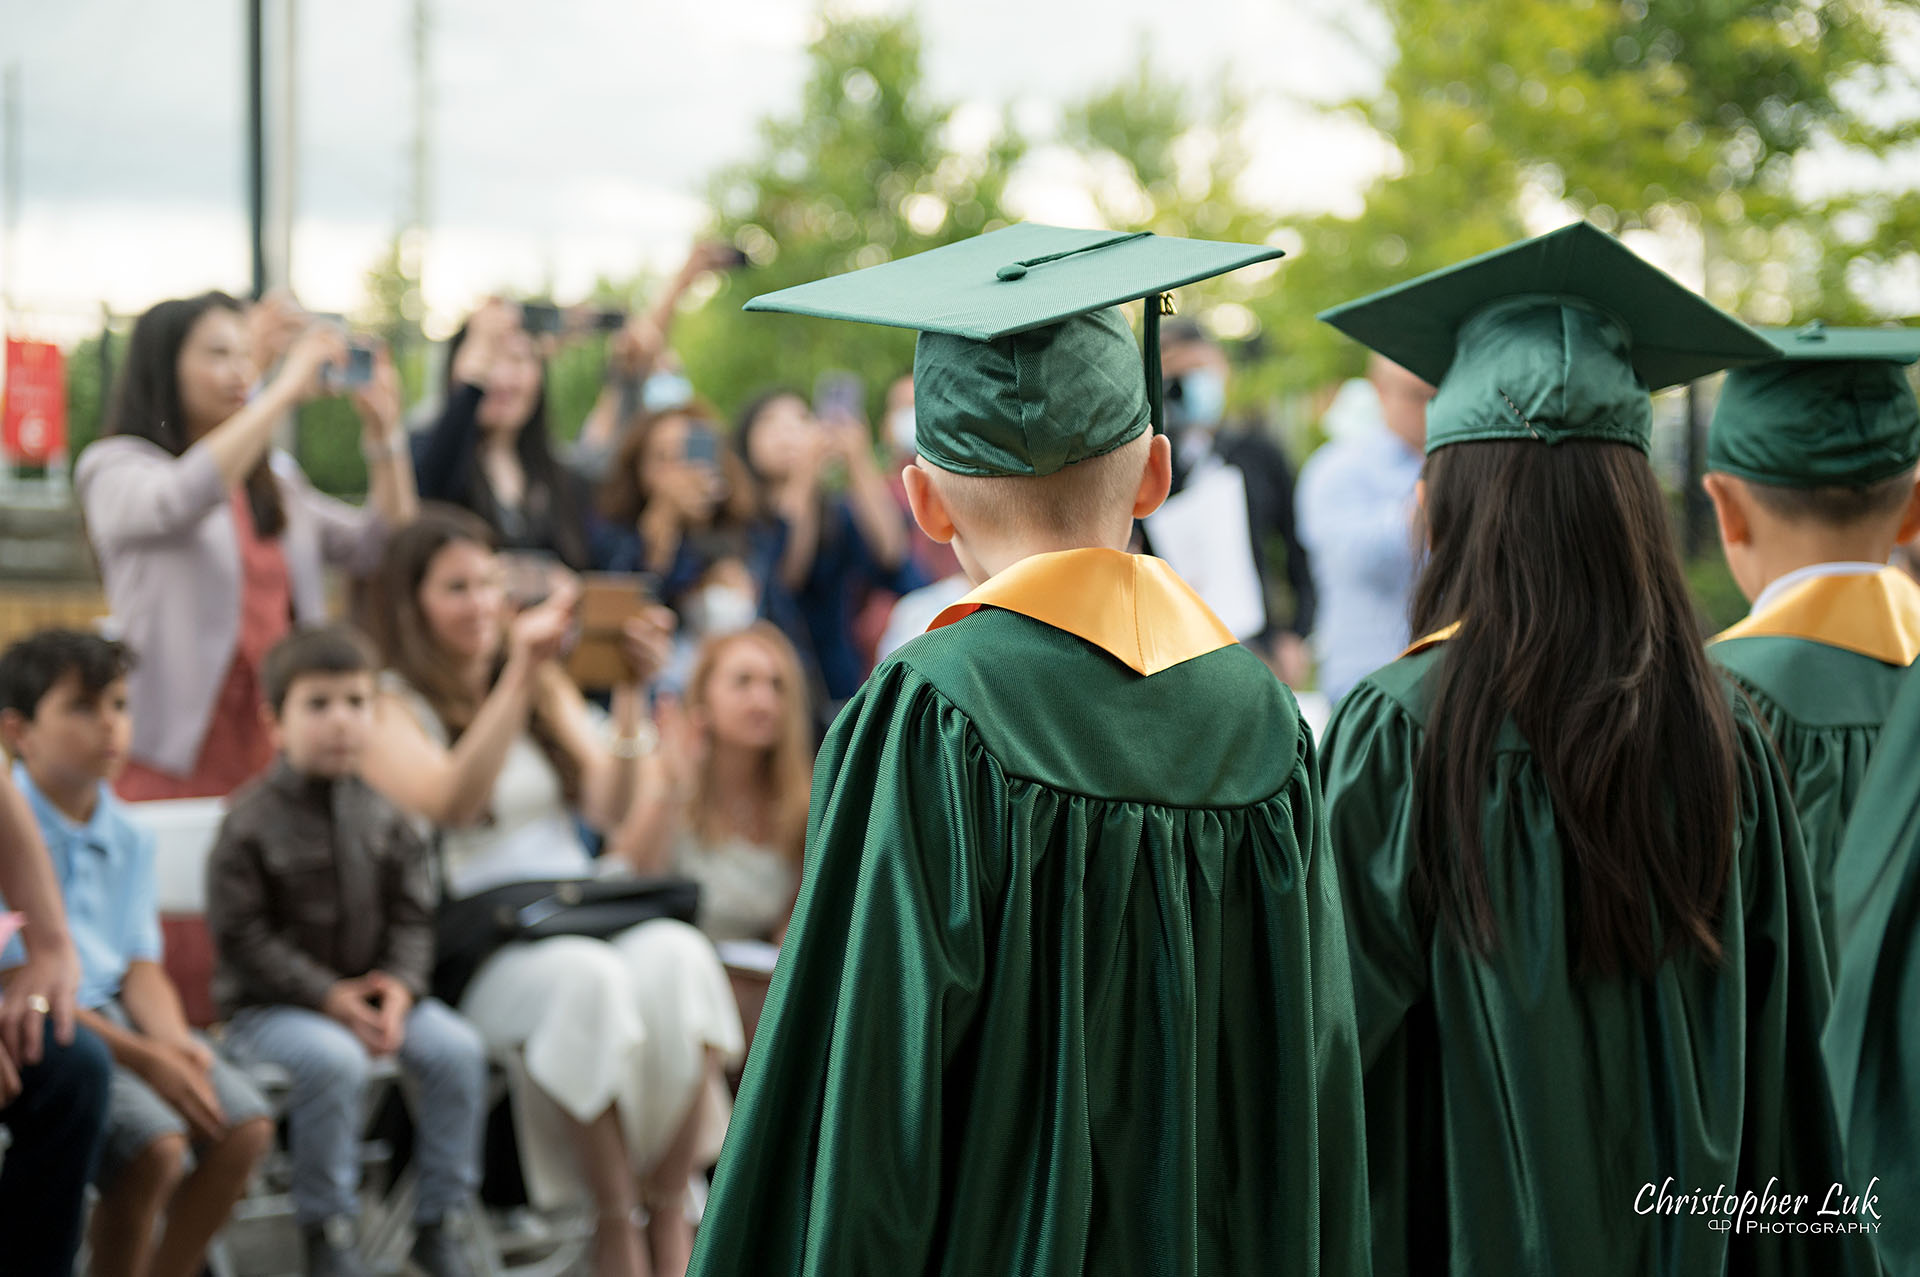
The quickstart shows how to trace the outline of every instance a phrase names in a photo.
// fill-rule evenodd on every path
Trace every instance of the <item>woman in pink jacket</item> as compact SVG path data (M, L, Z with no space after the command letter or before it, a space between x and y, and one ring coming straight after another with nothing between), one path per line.
M272 450L275 428L298 404L323 392L323 370L345 359L344 337L329 326L312 326L293 340L276 376L255 390L256 373L240 302L219 292L161 303L142 316L134 328L103 438L83 451L74 481L115 623L140 660L128 683L134 727L131 755L116 788L127 799L223 796L264 768L273 756L259 712L258 667L266 651L293 626L326 619L325 565L363 575L377 562L389 528L411 520L416 502L393 369L382 355L372 385L356 395L371 483L367 507L355 507L315 492L291 456Z

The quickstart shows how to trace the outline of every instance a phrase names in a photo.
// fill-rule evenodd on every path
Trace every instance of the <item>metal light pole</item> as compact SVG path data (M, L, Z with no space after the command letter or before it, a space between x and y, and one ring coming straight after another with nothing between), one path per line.
M252 296L257 300L267 289L265 245L265 187L263 45L263 0L246 0L247 24L246 56L247 88L247 170Z

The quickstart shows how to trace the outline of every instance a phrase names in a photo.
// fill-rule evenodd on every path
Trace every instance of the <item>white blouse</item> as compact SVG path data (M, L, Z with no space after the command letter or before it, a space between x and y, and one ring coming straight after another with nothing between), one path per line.
M477 826L440 831L447 895L458 899L507 883L545 879L584 878L594 876L594 867L566 802L559 777L531 734L525 730L513 741L493 789L487 814ZM396 673L382 675L382 688L400 697L431 739L446 749L449 742L447 729L422 695Z

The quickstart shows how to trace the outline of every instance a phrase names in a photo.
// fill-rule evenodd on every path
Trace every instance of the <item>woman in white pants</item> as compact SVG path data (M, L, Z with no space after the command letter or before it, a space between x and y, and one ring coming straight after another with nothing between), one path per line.
M457 900L511 882L592 877L594 868L574 823L574 812L595 828L613 828L631 805L643 743L639 683L615 689L612 741L594 724L584 700L555 661L570 622L571 588L511 617L488 529L465 511L430 507L390 545L379 577L373 626L388 667L364 772L369 783L441 828L447 894ZM531 1200L545 1209L589 1197L599 1212L595 1267L602 1277L683 1277L692 1246L684 1199L690 1174L717 1155L728 1112L720 1071L743 1051L740 1022L723 969L709 941L685 923L644 922L607 941L567 936L503 947L481 963L459 1004L509 1070L523 1167ZM629 655L635 670L656 670L666 657L669 620L653 617L628 626Z

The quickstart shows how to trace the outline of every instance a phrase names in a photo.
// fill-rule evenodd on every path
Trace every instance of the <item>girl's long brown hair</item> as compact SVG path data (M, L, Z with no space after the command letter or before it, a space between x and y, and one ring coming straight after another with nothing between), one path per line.
M417 518L390 538L374 581L367 626L385 664L418 691L446 728L450 748L471 724L482 703L459 677L457 665L434 638L419 600L419 591L435 560L450 544L470 543L491 551L496 547L493 532L483 520L463 508L428 501L422 504ZM545 716L546 696L537 697L527 730L559 777L564 796L570 803L578 799L582 769ZM496 681L505 661L504 647L491 672Z
M1719 918L1732 859L1739 786L1731 703L1705 657L1660 490L1645 456L1629 446L1597 442L1483 441L1443 447L1426 462L1426 506L1432 550L1412 601L1416 635L1462 623L1439 659L1428 731L1418 764L1419 804L1416 897L1462 944L1484 955L1499 941L1485 855L1487 793L1502 725L1515 724L1545 782L1567 868L1569 921L1578 968L1592 975L1651 974L1669 957L1691 948L1717 961Z
M686 708L691 713L706 709L709 683L721 657L735 644L755 641L774 657L784 691L783 721L779 738L763 760L763 785L771 801L773 843L798 865L803 855L813 767L811 712L799 659L790 641L772 624L761 620L743 630L710 638L701 646L687 685ZM704 842L711 843L726 836L713 767L709 760L696 779L689 809L691 829Z

